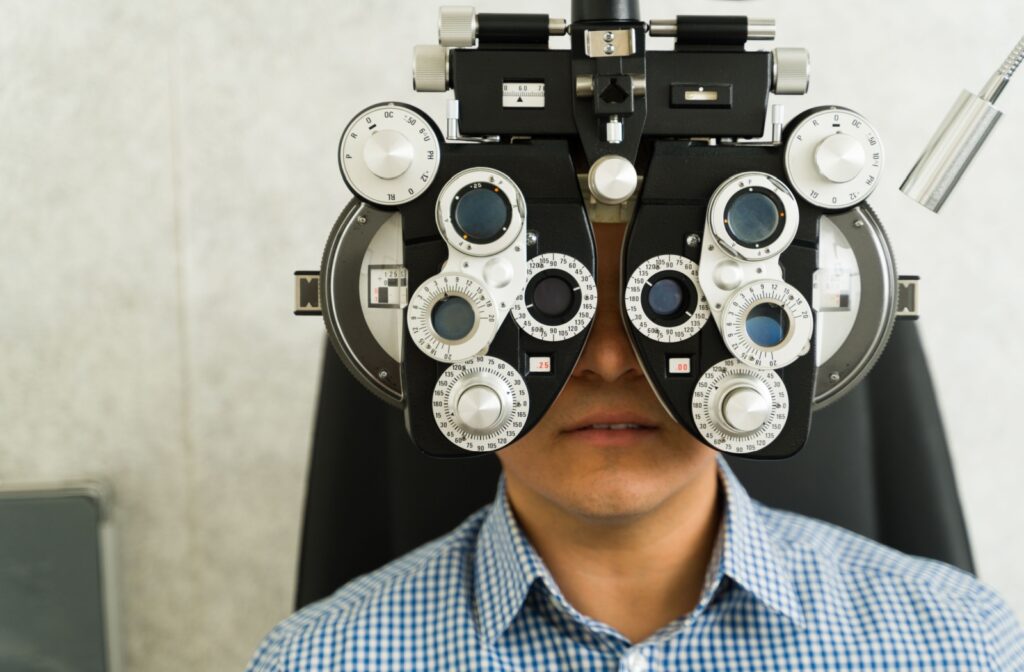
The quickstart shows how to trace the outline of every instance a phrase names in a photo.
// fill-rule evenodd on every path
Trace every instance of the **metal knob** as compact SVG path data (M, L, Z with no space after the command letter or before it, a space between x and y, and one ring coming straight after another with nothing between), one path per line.
M405 173L414 160L414 148L410 141L400 132L393 130L384 130L373 134L368 140L364 148L363 158L367 166L374 174L382 179L390 180L398 177Z
M416 91L423 92L444 92L448 90L449 79L448 74L449 67L447 50L444 46L436 45L416 45L414 49L413 78L413 86Z
M629 160L619 155L610 154L602 157L595 161L589 172L588 179L589 192L600 202L609 205L614 205L622 203L628 200L636 190L638 182L638 176L635 168Z
M500 421L502 414L502 403L501 396L493 389L484 385L474 385L461 394L457 403L458 417L458 422L468 431L476 433L485 433Z
M802 95L808 92L810 77L810 59L809 52L802 48L775 48L773 52L773 75L772 92L781 95Z
M475 8L471 6L442 6L439 11L438 26L438 36L439 44L446 47L472 47L476 42L478 25Z
M863 144L855 138L849 135L841 133L837 133L827 137L817 146L814 156L816 165L820 173L829 180L835 183L846 183L856 178L861 172L866 164L867 156Z
M726 424L735 432L745 434L756 430L761 427L771 414L770 401L755 388L744 385L731 390L723 398L721 404L721 415Z

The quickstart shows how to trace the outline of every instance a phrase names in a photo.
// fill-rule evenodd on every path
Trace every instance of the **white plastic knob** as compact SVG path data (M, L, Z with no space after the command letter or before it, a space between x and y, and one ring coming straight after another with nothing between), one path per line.
M375 133L368 139L364 148L363 157L367 166L374 174L382 179L391 180L400 176L406 172L415 158L413 145L403 134L397 131L388 129Z
M866 165L867 156L863 144L857 139L852 136L842 133L837 133L827 137L817 146L814 156L816 165L820 173L830 181L836 183L843 183L850 182L858 176Z
M476 385L467 389L460 397L457 404L458 422L467 430L478 433L483 433L495 426L501 416L502 408L501 398L496 391L484 385Z
M747 433L755 431L762 426L769 416L771 411L769 400L757 390L748 386L741 386L727 393L722 402L722 418L732 429L740 433Z

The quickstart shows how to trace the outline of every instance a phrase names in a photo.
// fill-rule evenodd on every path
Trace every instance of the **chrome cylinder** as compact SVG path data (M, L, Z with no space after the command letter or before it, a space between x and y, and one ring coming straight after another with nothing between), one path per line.
M965 90L961 94L902 185L902 192L933 212L939 211L986 139L1002 115L993 105L980 97Z

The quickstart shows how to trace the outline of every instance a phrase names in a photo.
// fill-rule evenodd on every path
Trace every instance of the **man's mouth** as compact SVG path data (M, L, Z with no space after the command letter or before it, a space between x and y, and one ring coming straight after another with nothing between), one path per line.
M634 412L623 409L603 409L593 411L581 417L564 431L570 435L578 436L603 437L609 441L616 436L625 438L638 436L650 433L658 429L658 425L642 413Z

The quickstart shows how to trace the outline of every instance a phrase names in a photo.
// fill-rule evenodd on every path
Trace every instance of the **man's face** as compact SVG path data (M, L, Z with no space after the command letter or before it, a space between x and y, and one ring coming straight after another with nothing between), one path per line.
M714 451L694 438L665 411L644 376L624 329L618 307L620 252L626 225L595 224L598 258L598 307L586 346L565 388L538 424L517 442L497 453L507 477L572 514L604 519L630 518L653 510L707 469L713 469ZM629 428L600 428L613 424Z

